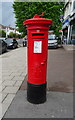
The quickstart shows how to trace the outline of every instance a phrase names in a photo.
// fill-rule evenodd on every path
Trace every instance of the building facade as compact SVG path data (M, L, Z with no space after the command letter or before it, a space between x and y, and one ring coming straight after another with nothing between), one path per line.
M7 37L11 32L15 33L19 35L21 35L21 33L16 29L9 26L5 26L0 24L0 30L3 30L6 34L6 39Z
M64 19L62 28L63 32L63 38L64 44L75 44L75 0L65 0L64 13Z

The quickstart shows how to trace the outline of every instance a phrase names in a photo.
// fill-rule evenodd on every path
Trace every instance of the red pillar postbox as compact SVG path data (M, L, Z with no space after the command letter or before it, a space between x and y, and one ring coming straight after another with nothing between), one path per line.
M31 19L27 19L29 20L24 21L24 25L26 25L28 30L28 73L27 90L27 100L32 103L37 104L42 103L46 101L46 78L47 64L47 60L48 44L48 30L50 25L51 27L52 22L51 20L43 18L41 18L39 17L43 15L43 12L42 15L37 15L37 14Z

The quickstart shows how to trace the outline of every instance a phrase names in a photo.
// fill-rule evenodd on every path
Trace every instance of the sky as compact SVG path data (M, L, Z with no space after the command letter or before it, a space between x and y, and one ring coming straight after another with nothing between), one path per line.
M2 20L0 20L0 24L7 26L11 25L9 26L14 27L15 27L15 23L16 19L15 18L15 14L13 13L14 11L12 7L13 2L9 2L11 1L8 2L4 2L0 3L0 13L3 13L1 14Z

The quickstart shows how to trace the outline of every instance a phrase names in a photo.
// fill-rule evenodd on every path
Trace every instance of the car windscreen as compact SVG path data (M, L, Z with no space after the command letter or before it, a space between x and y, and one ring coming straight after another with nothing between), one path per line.
M55 40L55 35L48 35L48 39L51 40Z
M9 44L13 42L13 39L6 39L7 44Z

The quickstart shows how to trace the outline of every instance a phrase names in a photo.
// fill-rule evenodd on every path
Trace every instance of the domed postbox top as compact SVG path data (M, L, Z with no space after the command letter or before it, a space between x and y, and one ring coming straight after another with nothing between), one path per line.
M34 15L34 17L33 18L26 20L22 23L25 25L36 24L41 24L39 23L43 24L52 25L53 21L48 19L43 18L39 18L44 14L44 12L40 15L36 15L38 14Z

